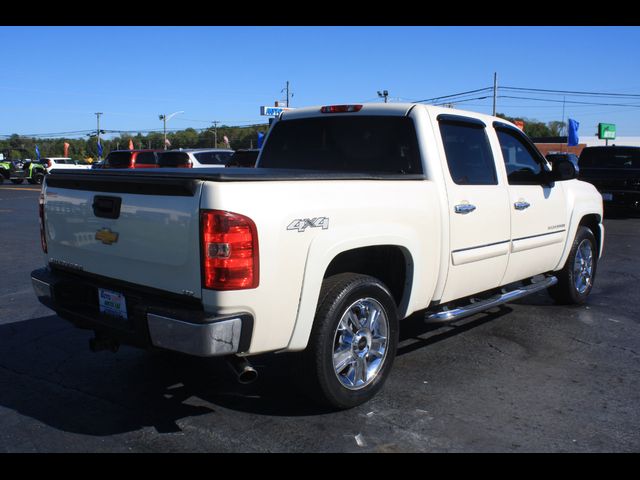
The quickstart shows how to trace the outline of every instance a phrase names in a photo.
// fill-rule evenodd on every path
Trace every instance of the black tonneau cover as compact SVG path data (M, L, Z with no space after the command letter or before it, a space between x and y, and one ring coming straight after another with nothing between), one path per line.
M200 181L230 182L289 181L374 180L382 181L415 180L424 180L426 176L419 174L348 172L255 168L201 168L195 169L155 168L153 169L100 169L80 171L76 170L58 170L45 177L46 185L53 187L107 192L189 196L193 196Z

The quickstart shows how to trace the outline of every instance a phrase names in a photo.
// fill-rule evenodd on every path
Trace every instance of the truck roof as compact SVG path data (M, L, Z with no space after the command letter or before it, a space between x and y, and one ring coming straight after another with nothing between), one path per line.
M361 105L362 107L358 112L346 112L328 115L378 115L405 116L414 108L419 108L427 110L431 115L436 116L440 114L459 115L478 119L483 121L485 124L490 125L495 121L499 121L510 125L517 128L512 122L501 118L476 112L416 103L353 103L340 105ZM283 111L279 120L291 120L326 115L321 112L322 105L306 107ZM335 105L339 104L327 104L323 106Z

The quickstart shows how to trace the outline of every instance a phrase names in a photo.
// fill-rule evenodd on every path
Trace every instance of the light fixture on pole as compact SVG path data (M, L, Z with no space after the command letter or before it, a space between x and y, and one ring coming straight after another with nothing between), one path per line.
M184 111L177 111L167 116L166 114L161 114L159 115L159 119L163 121L164 129L163 127L164 133L164 144L163 146L165 151L167 148L167 144L166 127L166 123L174 116L181 113L184 113Z
M388 95L389 94L388 90L384 90L382 91L378 91L377 93L379 97L384 98L384 103L387 103Z

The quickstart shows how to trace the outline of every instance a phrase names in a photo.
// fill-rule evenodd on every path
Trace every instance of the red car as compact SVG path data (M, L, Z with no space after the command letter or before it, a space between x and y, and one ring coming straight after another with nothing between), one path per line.
M102 168L158 168L158 153L164 151L160 149L140 149L138 150L116 150L109 153L104 162Z

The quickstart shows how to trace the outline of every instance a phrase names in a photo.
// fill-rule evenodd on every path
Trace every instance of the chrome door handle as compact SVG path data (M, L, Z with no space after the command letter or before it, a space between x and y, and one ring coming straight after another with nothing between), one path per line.
M460 214L467 214L472 212L477 208L473 205L469 204L459 204L454 207L455 213Z
M530 207L530 204L527 202L523 201L519 201L514 203L514 208L517 210L524 210L529 207Z

